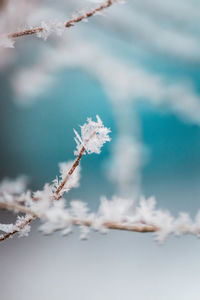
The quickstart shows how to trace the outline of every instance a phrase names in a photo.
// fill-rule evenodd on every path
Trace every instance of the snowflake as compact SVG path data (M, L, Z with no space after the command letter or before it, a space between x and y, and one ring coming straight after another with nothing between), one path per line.
M76 136L75 139L77 146L75 151L74 152L75 155L78 155L80 152L83 145L85 149L88 154L95 153L99 154L104 143L111 140L108 134L111 132L109 128L105 127L104 126L99 116L97 114L96 119L97 117L97 122L94 121L90 118L87 119L87 123L86 123L82 126L81 127L81 137L75 129L74 131Z

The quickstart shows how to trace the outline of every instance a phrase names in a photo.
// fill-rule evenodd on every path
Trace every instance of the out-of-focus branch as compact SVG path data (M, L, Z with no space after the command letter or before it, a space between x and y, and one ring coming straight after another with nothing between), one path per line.
M68 28L72 27L76 23L78 23L82 21L91 17L99 12L100 12L109 7L116 2L118 1L116 0L108 0L106 1L95 8L81 14L71 19L65 23L65 27ZM36 27L34 28L27 29L17 32L8 34L8 38L15 38L27 35L31 35L42 32L45 30L43 27Z
M117 230L128 231L136 232L147 233L155 232L159 230L159 228L153 225L143 224L131 224L122 223L111 221L107 221L102 223L102 227L106 228L107 229ZM75 225L83 225L89 227L90 227L93 225L92 221L75 219L71 222Z
M107 229L143 233L153 233L157 236L157 240L162 243L165 238L170 234L175 234L173 235L179 236L183 234L189 234L199 236L200 234L200 223L197 216L194 223L186 214L180 214L178 218L173 219L168 214L164 215L164 212L158 211L149 211L150 215L146 219L140 215L133 215L132 218L128 217L118 219L113 219L112 214L107 216L99 214L92 214L78 215L74 214L73 207L73 202L71 208L63 211L59 216L62 220L66 220L71 232L71 226L90 227L96 230L104 233ZM0 238L0 241L2 241L14 234L18 232L22 229L34 219L39 218L42 222L48 220L48 212L44 211L44 212L37 213L32 209L16 203L4 203L0 202L0 208L12 211L17 211L22 213L26 213L28 217L24 223L14 227L12 233L7 233ZM142 207L145 212L147 208L143 206L146 205L141 203L140 207L137 208L136 211ZM57 226L58 230L62 229L62 225L61 227ZM167 221L167 216L170 218ZM154 203L148 203L151 205ZM114 205L112 208L114 209Z
M153 225L143 224L130 224L122 223L111 221L107 221L102 223L102 227L109 229L118 230L129 231L145 233L151 232L155 232L159 230L159 228ZM24 226L19 227L19 229L22 229L34 219L38 217L39 218L41 217L35 213L30 209L24 206L19 204L7 203L0 203L0 208L5 209L11 211L15 211L23 213L30 215L30 218L26 221ZM83 226L92 227L93 225L93 221L86 219L84 219L72 218L71 223L78 226L83 225ZM0 238L0 241L2 241L9 237L13 234L18 232L18 230L14 231L14 232L4 235L4 237Z

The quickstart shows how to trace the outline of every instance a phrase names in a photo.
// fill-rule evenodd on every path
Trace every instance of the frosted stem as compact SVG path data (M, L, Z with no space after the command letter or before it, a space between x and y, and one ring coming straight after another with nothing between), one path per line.
M68 28L72 27L76 23L78 23L82 21L91 17L97 13L109 7L117 1L115 0L108 0L104 3L102 4L97 7L82 14L81 14L78 16L71 19L65 23L65 27ZM31 35L43 32L45 29L42 27L34 27L36 28L32 28L9 34L8 37L9 38L15 38L28 35Z
M68 178L72 175L76 168L79 164L85 150L85 149L84 145L81 149L79 154L73 164L71 168L64 179L61 183L57 189L55 193L56 195L56 200L58 200L63 196L60 193L68 180L70 179Z
M149 232L155 232L159 230L159 228L153 225L143 224L125 224L117 222L111 221L105 221L107 222L103 222L102 226L108 229L119 230L128 231L148 233ZM22 205L10 203L0 203L0 208L5 209L11 211L16 211L30 215L30 218L25 222L19 226L19 230L16 230L10 233L5 234L0 240L1 241L5 240L7 238L16 233L21 229L22 229L34 219L37 217L40 218L40 216L35 213L30 209ZM80 226L81 225L89 227L93 227L93 222L89 220L85 219L82 219L72 218L71 222L74 225Z

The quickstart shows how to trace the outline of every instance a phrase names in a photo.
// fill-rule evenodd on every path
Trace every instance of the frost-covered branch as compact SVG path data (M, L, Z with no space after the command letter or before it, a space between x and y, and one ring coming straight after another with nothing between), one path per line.
M175 218L170 212L162 210L156 208L156 202L154 196L147 199L141 197L138 205L135 205L134 198L130 199L115 197L109 199L102 197L97 212L90 212L86 203L78 200L74 200L69 203L63 198L64 193L67 193L70 189L78 186L80 177L80 170L79 163L82 156L87 153L100 153L103 144L110 140L109 134L110 130L104 126L98 115L96 122L89 118L85 124L81 127L81 135L75 130L75 140L77 145L74 154L78 156L73 163L63 163L59 164L60 170L60 177L55 179L52 184L45 184L43 190L32 193L25 190L25 178L21 177L17 179L15 184L13 181L5 180L0 184L0 208L25 214L25 217L18 217L16 224L0 224L0 228L5 234L0 236L0 242L17 233L21 236L26 236L30 230L29 223L36 218L40 219L41 223L40 230L45 234L50 234L56 231L60 231L62 235L67 235L73 230L73 226L80 226L81 236L82 239L87 238L90 228L98 232L106 233L108 229L141 232L152 232L156 237L159 242L163 242L166 237L171 234L177 235L187 234L200 235L200 211L193 222L187 213L181 213Z
M134 207L134 203L133 200L114 197L110 200L104 197L101 200L99 208L96 213L90 213L87 206L84 202L76 200L71 202L68 206L65 206L63 199L59 202L55 202L46 210L42 212L40 211L36 212L34 208L26 208L25 206L11 203L0 203L0 208L29 214L29 218L25 221L27 226L31 217L40 219L42 223L40 229L43 233L48 234L58 230L61 231L62 235L66 235L70 233L74 226L79 226L81 231L81 238L86 239L89 233L89 228L91 228L102 233L106 233L108 229L127 231L142 233L153 233L158 241L158 242L162 243L167 236L171 234L178 236L185 234L192 234L198 236L200 235L200 212L198 212L194 221L192 221L187 213L180 213L176 219L167 211L156 209L156 203L154 197L150 197L149 199L141 198L138 206ZM8 230L13 229L11 224L6 225L0 224L0 230ZM15 228L15 232L19 232L19 228Z
M120 0L106 0L106 1L95 8L87 11L82 11L72 18L66 22L42 22L40 26L32 28L25 29L20 31L8 34L1 37L0 45L2 45L6 47L13 47L14 44L13 39L23 36L36 34L37 36L46 40L51 33L56 33L57 35L61 35L64 31L65 28L69 28L82 21L86 20L91 17L102 12L104 10Z
M3 209L16 212L19 212L30 215L30 216L37 217L37 215L29 208L23 205L15 203L4 202L0 202L0 209Z
M19 237L26 236L27 236L30 230L30 228L29 223L35 219L35 218L31 216L19 217L18 215L17 221L15 225L11 224L0 224L0 230L5 232L8 231L7 233L0 235L0 242L12 237L14 234L19 233Z
M101 225L102 229L111 229L128 231L141 232L155 232L159 230L159 228L155 226L146 224L130 224L122 223L114 221L104 221L106 222L101 222ZM46 214L42 215L37 214L29 208L28 208L23 205L16 204L12 203L4 203L0 202L0 209L4 209L10 211L19 212L24 213L30 215L29 220L31 220L31 215L33 219L34 218L40 218L41 220L46 216L44 215ZM79 226L94 227L95 229L95 224L96 220L93 218L87 217L89 218L76 218L72 216L71 217L71 224L74 225ZM78 205L82 205L80 201L80 203L77 202ZM1 230L1 226L0 224L0 228ZM1 237L0 240L1 242Z
M55 199L58 200L62 197L62 193L61 193L70 177L78 166L83 155L85 150L85 148L83 145L77 157L72 166L65 177L64 178L57 188L55 194Z
M102 147L105 142L110 141L110 137L108 135L111 131L104 126L98 115L97 118L97 122L93 121L90 117L85 124L81 128L81 136L74 130L76 135L75 140L78 148L73 153L78 156L71 167L71 163L72 162L59 164L60 170L60 181L57 177L51 185L46 184L43 190L35 192L32 197L31 192L24 193L25 187L25 181L22 177L18 178L16 182L8 180L3 181L0 186L0 208L19 212L27 214L28 218L23 221L19 224L8 226L4 224L0 224L0 230L5 231L5 227L8 232L4 235L0 236L0 241L4 240L16 233L26 228L29 223L37 217L44 217L46 211L52 207L54 200L63 200L62 197L64 193L69 191L70 189L78 186L80 177L80 170L79 163L84 153L100 153Z

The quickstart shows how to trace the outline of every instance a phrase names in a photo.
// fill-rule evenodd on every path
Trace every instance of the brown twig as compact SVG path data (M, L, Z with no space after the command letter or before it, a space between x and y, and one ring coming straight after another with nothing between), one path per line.
M1 236L0 238L0 242L1 242L9 238L15 234L16 233L17 233L32 221L36 218L32 216L30 216L26 221L19 226L18 227L17 229L16 229L12 232L7 233Z
M58 200L63 196L60 193L68 180L69 180L69 178L73 173L77 166L78 166L83 155L85 150L85 148L83 145L79 153L79 154L73 164L71 168L64 179L61 183L57 189L55 193L56 195L56 200Z
M102 222L102 227L109 229L116 230L128 231L144 233L148 233L155 232L159 230L159 228L153 225L143 224L130 224L122 223L111 221L107 221L103 223ZM83 225L89 227L93 226L92 225L92 222L87 220L81 220L75 219L71 222L75 225Z
M82 21L91 17L97 13L109 7L117 1L115 0L108 0L104 3L93 9L78 16L71 19L65 23L65 27L68 28L72 27L76 23L78 23ZM43 27L36 27L34 28L27 29L17 32L8 34L8 38L15 38L27 35L31 35L42 32L45 30Z
M2 209L6 209L6 210L19 212L30 215L34 217L37 217L36 214L34 214L32 210L29 208L25 206L24 205L6 202L4 203L5 202L0 202L0 208Z

